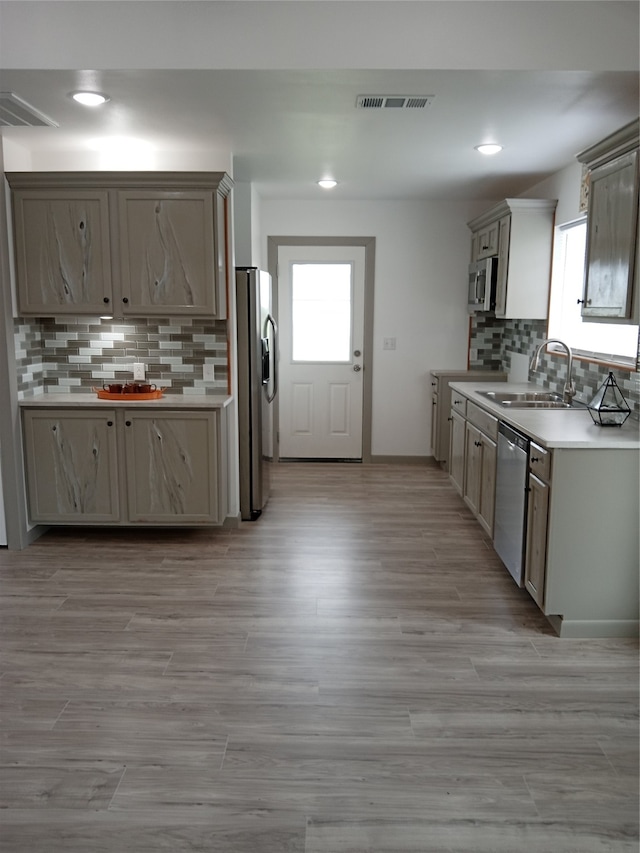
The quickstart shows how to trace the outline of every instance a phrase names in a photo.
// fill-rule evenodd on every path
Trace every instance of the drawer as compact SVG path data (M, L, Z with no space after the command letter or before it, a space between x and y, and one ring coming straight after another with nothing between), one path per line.
M466 416L469 421L480 430L492 439L497 440L498 430L498 419L471 401L467 402Z
M465 418L466 416L467 399L457 392L452 390L451 401L451 406L452 410L456 411Z
M533 473L540 479L548 483L550 482L551 474L551 461L552 453L531 441L530 447L529 470Z

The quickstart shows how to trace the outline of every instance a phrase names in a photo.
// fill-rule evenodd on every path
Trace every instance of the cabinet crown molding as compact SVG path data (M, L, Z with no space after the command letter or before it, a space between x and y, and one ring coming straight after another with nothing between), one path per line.
M585 149L576 155L578 161L587 165L590 170L608 161L638 148L640 144L640 119L635 119L597 143Z
M504 216L514 212L523 213L537 213L549 211L554 211L557 205L557 199L507 198L487 210L467 223L468 227L472 232L502 218Z
M233 179L225 172L160 172L156 171L134 172L130 171L122 172L94 171L89 172L77 171L61 171L57 172L6 172L5 176L12 189L37 189L61 187L76 189L86 187L112 189L128 189L187 190L195 189L216 191L224 196L228 195L233 186Z

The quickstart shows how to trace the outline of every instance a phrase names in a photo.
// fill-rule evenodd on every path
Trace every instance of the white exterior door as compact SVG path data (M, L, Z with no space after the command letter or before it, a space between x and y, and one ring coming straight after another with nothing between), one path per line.
M362 459L362 454L365 261L365 249L357 246L280 246L278 252L278 310L280 334L280 392L279 409L280 459Z

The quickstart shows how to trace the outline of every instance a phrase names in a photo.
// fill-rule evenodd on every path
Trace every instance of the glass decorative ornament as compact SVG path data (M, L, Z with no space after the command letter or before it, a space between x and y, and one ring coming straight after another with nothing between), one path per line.
M619 388L612 372L609 372L608 376L587 406L594 423L599 426L621 426L626 421L630 414L630 408Z

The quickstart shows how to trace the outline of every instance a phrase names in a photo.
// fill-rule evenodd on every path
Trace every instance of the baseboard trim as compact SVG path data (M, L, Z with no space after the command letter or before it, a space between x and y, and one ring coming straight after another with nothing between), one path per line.
M567 619L558 616L548 615L547 619L560 638L623 638L628 637L635 638L639 636L639 620L628 619L612 620L581 620Z
M417 465L437 465L437 464L432 456L409 456L381 455L372 455L370 462L373 464L394 464Z

